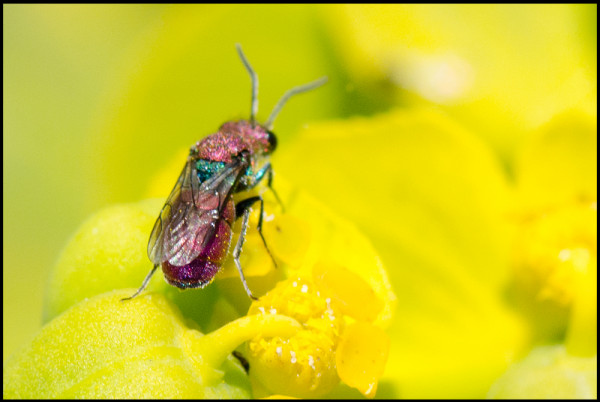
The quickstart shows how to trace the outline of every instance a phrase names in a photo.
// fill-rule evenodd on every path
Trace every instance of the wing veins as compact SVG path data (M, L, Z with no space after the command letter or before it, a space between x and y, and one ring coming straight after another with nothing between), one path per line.
M222 218L222 214L230 197L243 174L247 163L243 160L237 160L230 164L226 165L224 169L203 183L200 183L194 164L195 160L190 158L186 163L171 193L167 199L155 224L149 240L148 249L148 255L153 263L158 264L167 261L177 266L182 266L190 262L200 254L214 234L217 222ZM202 208L203 202L209 206Z

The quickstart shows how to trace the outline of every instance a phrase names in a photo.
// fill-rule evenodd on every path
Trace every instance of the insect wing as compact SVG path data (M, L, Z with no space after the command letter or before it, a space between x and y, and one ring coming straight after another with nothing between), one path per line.
M192 186L199 188L193 181L191 175L193 160L188 160L176 183L166 201L154 226L149 240L147 252L150 259L154 264L159 264L170 259L177 250L173 245L173 239L171 228L175 222L182 220L186 215L184 208L188 210L190 206L180 200L182 191L192 191ZM197 226L199 222L193 222L189 222L189 226ZM196 221L192 214L188 219ZM184 190L184 181L186 187Z
M191 262L201 253L213 234L222 209L227 201L234 186L245 169L243 161L236 161L227 165L204 183L200 183L193 159L189 159L184 168L176 184L164 205L151 233L148 245L148 256L155 265L166 261L175 266L182 266Z

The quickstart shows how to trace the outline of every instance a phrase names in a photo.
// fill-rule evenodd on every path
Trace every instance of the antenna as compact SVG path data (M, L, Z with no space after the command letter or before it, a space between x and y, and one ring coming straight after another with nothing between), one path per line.
M250 119L252 125L254 125L257 112L258 112L258 77L245 56L243 52L240 44L236 44L236 48L241 59L251 78L252 86L251 110Z
M268 130L272 129L273 122L276 117L290 97L310 90L318 87L326 83L328 79L327 77L322 77L317 80L291 89L286 92L278 102L271 113L265 125Z

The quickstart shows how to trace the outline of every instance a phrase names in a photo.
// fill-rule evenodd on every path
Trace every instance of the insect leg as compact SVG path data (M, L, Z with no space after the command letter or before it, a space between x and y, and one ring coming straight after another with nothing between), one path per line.
M272 260L275 267L277 268L277 264L273 256L270 251L262 232L262 228L264 211L264 202L261 196L255 196L243 200L239 202L236 206L236 217L246 213L256 201L260 201L260 208L259 221L257 227L258 232L268 253Z
M248 221L250 213L250 209L248 207L244 212L243 216L241 232L236 245L233 251L233 255L234 261L238 270L244 287L249 297L254 300L259 300L254 296L253 296L247 284L239 259L244 241L246 230L248 225Z
M249 363L245 357L239 352L237 351L233 351L232 354L235 358L239 360L240 363L246 372L247 374L249 371L250 367Z
M266 173L267 177L267 184L268 188L272 191L277 201L281 207L284 212L284 206L281 200L272 185L273 177L273 170L270 162L267 162L256 174L254 184L249 186L239 187L237 191L248 190L254 188L264 177Z
M151 278L156 270L159 266L160 265L156 264L149 273L144 280L141 286L132 296L125 298L121 299L121 301L130 300L134 298L142 292L147 286Z
M286 212L283 204L277 193L273 187L272 186L273 174L273 170L270 163L267 163L268 167L268 172L267 185L269 188L273 193L280 206L281 206L282 212Z

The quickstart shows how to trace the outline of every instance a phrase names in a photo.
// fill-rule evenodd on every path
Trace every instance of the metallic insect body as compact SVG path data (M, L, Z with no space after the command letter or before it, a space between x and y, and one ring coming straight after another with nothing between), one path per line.
M240 45L236 45L239 54L252 79L252 102L250 119L224 123L216 133L204 138L192 146L184 168L160 213L151 233L148 245L148 255L154 266L143 282L142 286L128 299L132 299L144 290L155 271L160 265L168 283L182 289L203 287L210 283L219 271L229 252L232 235L232 226L236 218L242 217L242 229L237 243L233 251L233 257L245 289L250 298L255 299L248 287L239 261L252 205L260 201L260 215L257 228L265 246L269 250L262 234L263 200L261 196L252 196L234 204L233 194L252 189L267 176L267 185L272 191L272 169L268 157L276 149L277 141L275 135L271 130L274 119L287 100L293 95L318 87L326 82L325 77L305 85L294 88L285 93L263 126L254 120L258 109L258 79L242 51Z

